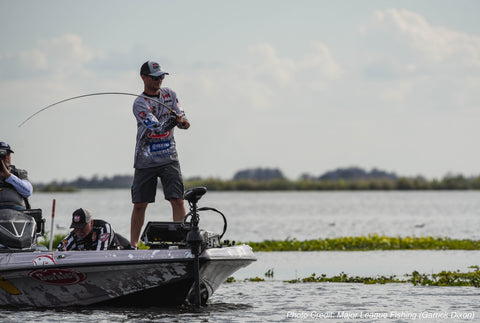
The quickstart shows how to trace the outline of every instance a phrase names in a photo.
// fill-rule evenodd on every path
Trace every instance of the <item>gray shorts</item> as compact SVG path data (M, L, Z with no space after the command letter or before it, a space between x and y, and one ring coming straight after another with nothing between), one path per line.
M165 200L176 199L183 199L184 195L184 186L179 162L173 162L168 164L156 167L141 169L135 169L134 178L131 189L132 199L132 203L153 203L155 199L158 181L158 177L160 177L164 193Z

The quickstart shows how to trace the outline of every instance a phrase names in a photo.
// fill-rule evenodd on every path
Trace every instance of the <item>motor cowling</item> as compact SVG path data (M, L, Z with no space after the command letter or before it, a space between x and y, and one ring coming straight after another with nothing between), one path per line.
M12 209L0 209L0 242L4 247L21 249L30 248L36 239L37 225L35 218L33 216L26 214L21 211Z

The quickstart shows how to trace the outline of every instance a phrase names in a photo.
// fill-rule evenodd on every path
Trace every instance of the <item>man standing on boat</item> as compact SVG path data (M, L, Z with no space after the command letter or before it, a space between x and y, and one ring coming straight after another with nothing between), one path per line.
M185 209L183 197L184 193L183 181L174 136L174 128L188 129L190 125L174 91L169 88L161 87L163 80L168 73L162 70L158 62L148 61L141 66L140 75L144 84L144 93L134 101L133 112L137 122L137 133L134 166L135 170L132 188L132 201L134 205L131 220L131 245L136 248L145 218L145 214L148 203L154 203L159 177L161 181L165 199L170 202L173 214L173 221L182 221L185 215Z
M11 164L11 155L13 151L10 146L4 142L0 142L0 208L5 208L22 210L29 209L28 197L32 194L33 190L32 184L29 181L27 171L21 169L17 169L14 165Z

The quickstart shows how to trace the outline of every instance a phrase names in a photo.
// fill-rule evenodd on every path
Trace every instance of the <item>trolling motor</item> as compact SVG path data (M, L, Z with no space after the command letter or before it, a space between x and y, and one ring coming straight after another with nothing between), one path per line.
M191 245L191 251L194 256L194 303L197 308L201 306L200 279L199 255L201 251L201 245L203 240L198 227L199 219L197 208L197 203L200 199L208 190L204 187L198 187L187 190L185 193L185 198L189 203L190 207L191 221L191 225L190 230L187 235L186 241Z
M227 229L227 221L225 215L217 209L209 207L197 207L197 203L208 190L204 187L196 187L185 191L184 198L190 204L190 210L183 219L183 222L148 222L141 238L150 249L184 249L189 248L194 258L193 270L194 284L191 289L188 296L188 301L198 307L204 305L208 298L208 291L207 286L200 280L200 262L199 257L203 250L211 248L222 248L222 244L221 240ZM200 230L199 225L200 218L198 213L202 211L212 211L221 215L224 223L223 230L221 234ZM231 245L229 241L225 241L227 246Z

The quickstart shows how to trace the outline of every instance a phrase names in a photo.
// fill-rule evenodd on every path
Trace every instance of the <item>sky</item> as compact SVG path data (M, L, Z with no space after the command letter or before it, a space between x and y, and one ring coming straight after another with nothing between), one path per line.
M82 98L63 103L41 112L20 127L21 123L35 112L57 101L87 93L110 92L142 93L144 87L138 72L142 63L150 59L156 61L169 73L163 84L176 92L191 124L191 129L175 131L183 177L211 177L230 179L239 170L251 168L279 168L288 179L298 179L303 173L317 176L340 167L378 168L402 176L422 176L432 179L451 175L480 176L480 150L477 145L480 132L480 1L466 0L293 1L275 0L136 1L0 0L0 140L9 143L14 151L13 162L18 168L26 169L32 182L64 181L84 177L133 174L133 157L137 124L132 113L133 96L109 95Z

